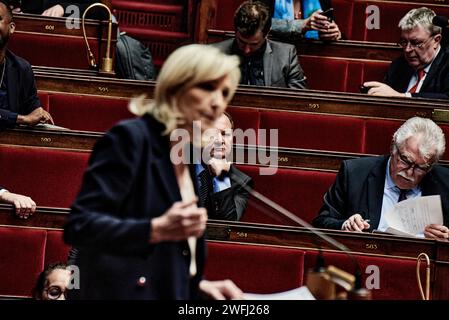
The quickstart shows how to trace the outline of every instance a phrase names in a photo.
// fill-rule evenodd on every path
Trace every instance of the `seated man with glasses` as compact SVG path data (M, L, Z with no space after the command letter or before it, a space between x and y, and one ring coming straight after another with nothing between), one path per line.
M436 13L431 10L423 7L408 12L400 21L398 26L401 30L401 38L398 44L403 50L404 55L392 62L385 78L384 83L374 81L366 82L363 85L370 88L367 94L378 96L407 97L418 97L436 99L449 99L449 53L440 44L442 37L441 28L432 24L432 20Z
M392 142L390 155L363 158L343 161L335 182L324 196L324 203L319 214L312 223L315 227L359 232L376 229L384 232L387 228L385 214L391 210L397 202L410 198L432 195L441 195L444 225L427 225L423 231L425 237L430 238L449 239L449 169L435 164L445 151L445 137L441 129L430 119L415 117L408 120L394 133Z

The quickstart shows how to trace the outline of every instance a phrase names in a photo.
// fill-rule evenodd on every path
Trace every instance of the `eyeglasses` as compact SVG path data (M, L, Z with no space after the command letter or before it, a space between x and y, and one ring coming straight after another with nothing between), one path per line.
M432 168L432 164L419 165L415 163L410 161L398 150L397 154L398 156L399 163L403 165L405 170L409 170L411 168L422 174L424 174L428 172Z
M57 286L50 286L43 291L47 293L47 296L49 300L56 300L60 298L62 294L65 298L67 298L65 289L63 292L63 289L61 287Z
M421 49L425 46L427 42L433 38L435 37L433 35L426 40L424 41L420 41L414 40L408 41L404 39L400 40L397 44L399 46L404 49L407 48L407 47L409 44L412 49Z

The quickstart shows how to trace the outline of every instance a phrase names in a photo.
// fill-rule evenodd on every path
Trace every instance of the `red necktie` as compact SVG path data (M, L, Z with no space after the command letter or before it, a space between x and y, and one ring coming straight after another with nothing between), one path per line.
M425 75L425 73L424 69L420 69L417 71L418 77L418 78L416 82L408 91L410 93L415 93L417 89L419 84Z

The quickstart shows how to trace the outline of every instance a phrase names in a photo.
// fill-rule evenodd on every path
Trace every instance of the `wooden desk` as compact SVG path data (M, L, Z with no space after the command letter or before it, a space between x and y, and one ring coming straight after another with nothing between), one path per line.
M449 102L442 100L432 100L416 98L394 98L376 97L353 93L345 93L310 90L299 90L279 88L246 86L242 85L238 89L230 105L234 106L270 110L282 110L329 114L349 115L370 118L393 119L405 120L414 116L418 116L430 118L437 122L449 122ZM130 98L144 94L151 99L155 88L155 81L145 81L114 79L99 77L93 77L85 75L70 75L59 73L50 73L41 69L36 69L35 74L38 90L48 92L58 92L82 95L93 95L97 96Z
M10 40L9 47L14 53L27 60L33 65L39 65L53 67L90 69L88 62L82 28L80 19L69 20L65 18L45 17L37 15L25 14L19 14L14 17L16 25L16 29ZM97 63L99 66L106 53L108 25L107 21L99 21L86 19L85 25L86 29L86 35ZM111 43L111 57L114 59L117 39L117 24L113 23ZM77 28L68 28L66 22L77 24Z

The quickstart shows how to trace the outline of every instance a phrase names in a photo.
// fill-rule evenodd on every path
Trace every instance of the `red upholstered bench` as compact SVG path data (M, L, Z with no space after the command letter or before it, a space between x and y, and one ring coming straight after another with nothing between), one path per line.
M32 197L39 206L58 207L69 207L72 203L79 189L84 171L87 165L89 154L85 153L26 147L14 147L0 146L0 175L2 178L2 185L6 186L9 190Z
M335 179L335 173L331 172L291 169L279 169L275 175L259 175L259 167L244 165L238 165L238 168L253 178L255 190L263 194L308 222L311 222L318 212L323 202L323 196ZM297 225L289 219L283 218L276 212L252 198L250 198L247 209L241 221L249 222L290 225ZM260 206L269 212L265 214L258 208Z
M47 111L49 110L49 95L45 92L38 92L38 96L40 101L43 108Z
M391 120L371 119L366 120L365 135L365 141L364 146L363 153L374 154L386 154L390 152L390 146L394 132L403 124L403 120ZM443 124L439 124L445 135L445 137L449 137L449 125ZM441 159L449 160L449 153L447 150Z
M399 39L400 35L400 31L397 26L401 18L409 11L414 8L425 6L435 11L437 15L449 16L449 8L445 5L438 5L428 4L418 5L415 3L395 2L383 1L355 1L354 4L352 33L351 40L371 41L396 43ZM366 19L367 15L365 14L366 8L371 5L376 5L379 9L380 29L366 29Z
M103 132L108 130L116 123L121 120L135 116L129 112L128 108L129 100L125 99L112 98L93 96L81 96L66 94L50 94L49 98L50 108L50 112L56 125L64 127L73 130L92 131Z
M78 69L90 69L86 54L86 50L83 38L57 37L37 34L23 33L16 31L10 40L9 49L35 66L43 66ZM98 64L100 60L98 53L98 41L90 41L90 46Z
M249 129L254 130L255 141L251 141L245 140L244 143L247 144L257 144L257 131L259 127L260 123L259 114L259 110L252 108L242 108L230 106L226 111L230 114L233 119L234 123L234 130L240 129L244 132ZM235 142L240 144L244 141L237 141L235 134L234 136Z
M373 279L368 277L374 274L373 268L379 268L379 289L371 289L373 298L377 300L408 300L413 299L417 300L421 299L416 278L416 261L397 258L381 257L362 255L354 255L359 265L362 275L362 283L365 288L366 284L373 285ZM325 265L333 265L348 272L354 274L355 267L349 256L343 253L324 253ZM306 283L307 274L307 270L314 267L317 253L316 251L307 251L305 257L305 267L306 273L304 283ZM424 266L422 266L422 281L424 281Z
M389 61L374 61L364 60L362 61L350 61L348 68L348 76L346 88L346 92L351 92L360 93L360 85L366 81L378 81L382 82L384 78L389 66L391 62Z
M120 25L120 29L126 29L126 27L130 27L149 28L155 30L180 31L183 24L183 15L184 9L182 5L174 5L158 3L151 3L139 1L132 1L112 0L113 12Z
M67 244L64 243L63 236L63 231L57 230L48 230L47 233L47 239L45 251L45 266L46 266L52 263L61 262L66 262L70 248Z
M337 58L313 56L303 56L299 55L299 60L307 78L308 86L309 89L318 90L346 92L346 85L348 77L348 61L343 58Z
M36 229L5 227L0 227L0 296L31 296L31 292L38 274L43 271L46 241L46 231Z
M209 280L217 280L230 279L236 283L244 292L261 293L271 293L289 290L301 286L303 277L304 251L296 249L283 248L277 247L270 247L259 245L249 245L226 243L220 243L209 241L207 242L208 254L205 269L205 278Z
M352 34L353 12L354 0L332 0L332 6L334 9L334 16L339 28L343 35L347 39L351 39Z
M264 111L260 111L260 129L279 129L279 146L284 147L310 149L336 151L353 152L357 153L362 152L364 122L362 118L317 114L288 112ZM259 144L264 144L263 140L259 138Z

